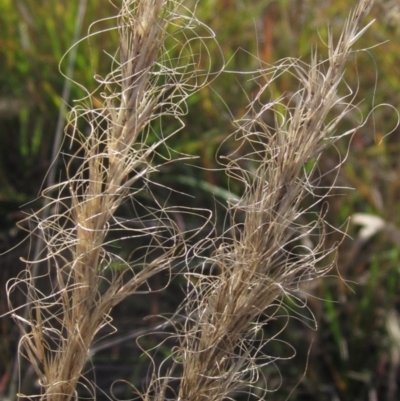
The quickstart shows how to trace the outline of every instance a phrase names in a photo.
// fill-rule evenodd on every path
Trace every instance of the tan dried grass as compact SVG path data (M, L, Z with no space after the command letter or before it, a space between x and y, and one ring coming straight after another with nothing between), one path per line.
M144 224L131 234L150 238L150 246L139 261L124 261L106 248L109 231L119 229L121 224L114 217L118 206L141 190L155 169L153 153L169 139L161 136L153 146L146 143L151 121L165 115L180 117L185 99L207 83L207 72L196 71L196 54L184 62L170 59L163 45L169 24L192 32L198 21L182 6L181 2L162 0L124 0L118 20L119 38L119 59L114 61L114 70L104 79L97 78L103 89L104 106L100 109L86 108L82 105L73 109L69 123L71 140L80 145L78 152L70 157L69 171L73 171L72 164L80 160L79 170L64 183L43 192L53 213L42 221L39 212L31 218L37 222L36 234L44 238L46 249L42 261L28 261L25 274L8 284L8 292L25 285L30 311L28 320L17 316L17 309L13 309L13 314L23 333L19 352L33 364L43 392L37 397L47 401L68 401L78 397L76 387L83 379L83 372L94 337L103 326L111 324L109 313L115 305L140 288L155 273L168 269L176 257L186 252L183 235L163 207L158 211L148 210L152 226ZM286 294L298 290L299 283L324 274L332 265L319 266L334 249L324 250L323 215L318 216L313 224L304 226L299 221L305 196L314 192L316 186L305 168L307 163L317 160L322 151L341 136L333 136L338 123L352 108L352 92L344 98L338 98L338 86L342 80L345 64L357 39L367 29L359 27L372 5L371 0L361 0L347 21L337 45L329 40L329 59L324 63L318 62L316 52L309 66L297 60L287 59L274 67L259 73L267 84L263 85L233 135L240 150L221 160L228 174L244 183L244 196L228 206L232 220L226 236L218 240L221 245L205 262L215 274L204 274L201 270L187 273L197 277L182 309L186 314L186 321L176 335L181 345L172 355L183 368L177 399L183 401L223 400L235 391L256 384L261 366L275 360L262 352L263 345L272 340L262 338L262 326L273 318L267 311ZM274 77L286 71L298 78L301 87L285 104L279 99L264 103L263 97ZM53 290L50 294L43 294L35 284L38 278L30 275L32 264L48 262L48 274ZM172 376L155 377L143 399L164 400L171 380ZM319 235L313 247L301 246L303 252L296 252L303 237L315 232ZM116 260L125 267L110 276L106 274L111 263ZM338 116L328 119L328 115L338 104L342 106ZM85 121L90 133L79 132L78 121ZM269 113L275 116L275 123L270 127L265 116ZM187 34L188 50L193 38ZM286 111L280 115L277 111L277 105ZM208 37L196 38L202 41L213 36L210 32Z
M299 283L320 276L330 269L331 264L321 267L320 262L336 249L324 250L323 216L317 216L315 223L305 226L299 223L299 217L306 212L301 207L304 198L315 191L311 179L312 173L306 171L305 164L317 159L323 150L344 135L352 134L356 128L342 135L334 136L335 129L340 121L353 107L351 103L352 93L348 94L349 101L338 97L337 92L352 46L367 27L360 29L360 24L372 6L372 1L361 1L347 21L337 45L329 38L329 59L324 63L318 62L316 52L309 67L297 60L286 60L272 70L273 75L289 69L299 79L300 88L285 106L285 115L277 115L277 101L262 104L260 99L271 83L271 71L266 73L267 84L260 88L259 94L250 105L248 115L237 123L238 128L234 135L238 149L250 149L245 155L236 152L228 157L227 172L234 178L242 181L245 188L244 196L230 207L232 240L225 239L208 263L221 273L214 276L196 274L197 283L193 289L189 311L190 320L184 330L181 351L183 373L178 400L190 401L221 400L236 390L257 382L260 365L274 362L275 358L263 355L262 348L269 339L259 341L264 326L272 317L266 312L284 295L298 290ZM302 238L316 233L317 242L312 248L298 245ZM276 115L275 126L269 127L265 120L268 111ZM339 115L329 120L327 116L340 103L342 110ZM253 165L252 169L245 170L245 165ZM236 217L244 216L242 224Z

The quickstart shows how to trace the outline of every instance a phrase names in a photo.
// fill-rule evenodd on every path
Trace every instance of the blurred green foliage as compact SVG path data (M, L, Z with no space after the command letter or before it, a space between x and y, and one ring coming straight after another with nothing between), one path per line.
M336 272L303 289L311 295L308 304L316 319L318 332L293 319L280 338L294 346L298 352L296 357L278 364L281 380L275 367L266 367L265 374L273 387L280 385L280 390L271 396L274 400L382 400L393 401L400 398L400 353L399 290L400 221L400 143L397 122L400 99L400 10L395 0L377 0L370 17L377 19L356 47L368 50L355 53L344 75L358 106L339 129L349 130L362 116L368 120L347 142L342 140L319 160L319 171L328 186L334 179L341 188L329 200L327 216L329 223L349 233L348 238L337 232L327 236L327 246L341 240ZM217 73L225 61L227 70L238 73L220 73L207 89L195 94L189 101L189 113L183 118L186 126L168 145L179 153L198 156L196 160L178 163L159 173L157 178L164 185L196 196L192 198L178 196L173 201L210 207L222 216L225 200L242 190L239 184L227 181L215 158L216 150L233 128L231 122L245 114L248 101L258 92L257 83L241 72L264 68L285 56L298 57L307 62L314 47L325 57L328 29L336 37L352 4L344 0L201 0L197 6L197 16L215 32L220 47L212 42L202 61ZM64 78L59 71L59 61L71 45L79 1L0 0L0 251L11 249L25 236L15 225L25 211L36 207L26 203L36 198L51 162L51 152ZM106 76L118 42L116 31L98 33L79 44L73 79L91 91L95 90L94 75ZM142 319L147 314L172 313L179 300L175 299L180 283L175 283L167 290L137 303L138 298L116 308L114 318L122 332L129 332L129 328L146 326ZM93 356L94 363L105 359L107 365L123 367L117 373L140 384L147 371L140 363L133 339L128 345L113 346L105 353ZM2 318L0 326L0 394L8 387L16 351L18 334L10 318ZM106 19L117 12L111 2L88 1L83 32L93 34L114 25ZM381 230L366 241L361 241L359 227L348 223L348 217L356 212L380 216L391 230ZM32 244L25 244L2 257L0 278L3 284L22 269L19 258ZM295 92L299 85L285 74L270 85L271 96L277 97ZM73 84L70 101L85 95L79 86ZM7 312L6 294L0 291L0 314ZM224 217L218 217L216 231L223 231ZM338 176L334 167L346 158ZM99 373L99 387L109 384ZM159 277L154 285L161 289L165 283ZM235 145L226 143L227 152ZM65 58L60 67L65 72ZM172 131L173 125L162 128Z

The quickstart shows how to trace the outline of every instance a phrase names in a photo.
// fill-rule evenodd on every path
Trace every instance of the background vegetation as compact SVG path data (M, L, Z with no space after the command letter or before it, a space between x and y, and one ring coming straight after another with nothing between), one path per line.
M326 210L327 220L350 234L344 239L338 234L328 236L330 242L341 241L336 271L304 290L312 295L308 302L318 324L317 331L294 318L282 335L282 345L285 340L297 349L296 357L265 369L272 388L281 388L271 398L277 400L337 400L397 400L400 395L399 257L400 253L400 145L396 114L400 101L400 8L397 1L383 0L376 2L370 17L377 19L357 47L371 49L353 58L346 72L346 80L358 86L357 101L365 117L376 104L387 103L393 107L378 107L367 123L347 143L342 141L320 159L319 168L328 182L335 180L343 189L330 198ZM14 248L26 235L15 225L27 211L38 208L36 201L50 164L64 79L57 68L59 62L72 43L78 11L79 1L0 0L0 252L12 250L1 257L0 281L3 285L23 268L18 258L36 245L26 242ZM215 31L229 70L242 71L255 70L259 64L253 53L267 64L288 56L309 60L311 48L317 46L321 54L326 54L327 21L332 32L339 31L349 10L349 2L342 0L277 0L201 0L198 6L198 17ZM224 231L224 217L221 205L229 195L242 191L238 184L229 185L224 174L219 172L215 156L217 148L232 130L231 120L243 116L248 94L256 93L257 87L243 74L222 74L205 90L190 98L189 111L185 117L186 129L172 140L170 147L182 153L199 156L194 160L169 166L169 174L160 176L162 184L178 191L174 202L185 204L189 199L178 194L183 192L193 194L193 206L207 206L218 213L217 231ZM125 379L140 387L148 369L135 342L138 335L162 322L154 317L143 321L146 316L173 312L180 301L182 283L176 280L164 291L124 302L114 310L113 318L119 331L117 336L105 338L95 345L92 358L98 386L106 390L115 379ZM115 48L116 35L94 35L88 43L79 44L74 69L74 79L91 89L94 74L102 75L108 71L110 60L106 52ZM18 331L11 318L0 319L0 392L5 394L14 385L13 366L17 349ZM82 31L97 31L107 27L106 17L116 12L111 3L88 0ZM275 95L294 92L297 85L286 78L274 82L272 89ZM221 66L220 49L211 47L211 62L215 72ZM116 396L125 396L128 388L121 381L112 388ZM8 311L5 291L0 291L0 315ZM30 371L22 380L23 388L35 387ZM153 285L162 289L168 278L156 275ZM83 96L78 86L72 86L69 100ZM333 168L344 157L345 162L338 175ZM295 316L302 306L287 304ZM145 341L156 344L161 339L150 335ZM288 352L284 346L274 342L277 352ZM62 156L55 176L62 176ZM161 185L157 198L163 199L166 195ZM189 227L198 223L186 220L184 224ZM60 69L65 72L67 61L63 61ZM357 213L352 224L347 217ZM89 28L90 23L98 20L102 21ZM13 294L17 298L23 299L24 294Z

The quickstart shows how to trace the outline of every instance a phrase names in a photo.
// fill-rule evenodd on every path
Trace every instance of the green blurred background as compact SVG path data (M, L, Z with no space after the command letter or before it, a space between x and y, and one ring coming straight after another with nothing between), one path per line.
M397 0L382 0L375 3L369 19L376 18L375 22L356 45L356 49L369 49L356 54L349 62L344 79L353 90L358 112L350 113L339 128L344 131L374 110L363 127L350 138L339 142L322 156L319 165L323 185L335 182L340 187L324 206L328 223L349 233L345 238L339 232L328 236L326 247L340 241L337 267L329 276L314 282L303 290L309 294L308 305L318 325L318 331L308 327L304 319L292 319L278 341L271 345L273 353L290 357L291 351L285 342L290 343L297 351L295 357L267 366L263 372L272 392L265 399L282 400L383 400L392 401L400 399L400 326L399 322L400 186L399 130L396 126L400 99L400 6ZM59 62L72 43L81 1L51 0L0 0L0 252L9 251L0 258L0 315L8 311L5 283L23 269L20 256L26 256L35 245L32 241L24 241L25 233L15 225L28 213L41 207L39 196L52 160L52 151L65 78L59 73ZM227 62L227 70L244 71L255 70L289 56L309 60L312 48L318 48L322 57L326 56L327 24L336 38L353 3L345 0L200 0L196 15L215 32L220 48L210 42L211 60L203 59L216 72L222 63L220 50ZM217 148L233 129L231 122L245 114L247 104L259 87L248 76L240 74L221 74L210 86L189 99L189 112L184 118L187 127L170 141L169 146L182 153L198 156L196 160L169 166L154 178L167 187L195 195L191 198L177 196L170 202L210 208L217 214L216 233L224 230L224 205L231 194L240 193L240 185L228 181L215 159ZM177 279L165 290L148 296L133 296L116 308L112 316L120 334L131 337L106 345L108 340L99 340L89 365L99 387L106 392L114 379L127 379L139 388L144 384L149 366L135 342L138 333L159 322L156 317L143 321L144 316L173 312L181 300L183 283ZM116 31L94 35L79 45L73 68L73 79L90 90L95 89L94 74L105 75L110 67L110 54L114 54L118 43ZM13 372L19 333L11 318L7 316L0 320L0 394L6 395L14 379ZM83 19L82 36L100 31L114 24L106 19L118 12L111 2L88 0ZM269 91L275 96L296 91L299 83L286 76L273 82ZM28 369L22 378L22 389L35 388L33 372ZM129 386L119 383L113 386L114 395L129 398ZM68 103L85 95L78 85L72 85ZM168 279L156 276L151 284L160 290ZM150 347L160 341L160 336L147 336L145 346ZM363 213L361 225L348 220L354 213ZM56 180L63 176L62 156L56 168ZM165 200L166 193L161 187L155 194L160 200ZM199 221L184 220L185 229L197 225ZM295 316L302 308L287 301ZM170 348L167 342L158 352L167 356ZM23 294L11 294L17 302L23 303ZM333 167L345 160L339 174ZM61 63L61 71L66 72L67 58ZM373 230L366 236L365 226ZM309 317L311 312L301 311Z

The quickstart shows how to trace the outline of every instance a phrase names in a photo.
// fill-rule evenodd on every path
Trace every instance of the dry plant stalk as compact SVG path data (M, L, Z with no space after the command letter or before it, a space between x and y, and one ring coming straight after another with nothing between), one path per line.
M40 220L40 211L30 218L38 226L32 234L41 236L46 245L42 260L26 261L27 269L22 275L8 284L8 295L18 287L26 290L30 311L28 319L18 316L14 308L13 315L23 332L19 353L30 361L37 374L42 390L40 399L48 401L66 401L77 397L76 386L83 380L82 371L87 361L90 347L95 336L102 327L111 323L110 312L114 306L146 284L149 278L158 272L169 269L171 263L183 250L182 235L165 207L157 211L148 210L148 217L132 218L134 228L128 227L114 215L118 206L148 186L150 173L169 160L164 160L157 165L153 160L158 147L165 146L166 137L159 132L157 141L150 145L148 139L151 129L151 122L164 116L172 116L178 121L182 114L181 105L189 95L207 83L207 72L194 69L201 54L186 56L183 69L177 60L170 60L168 50L164 46L168 25L173 25L177 40L197 40L194 29L198 23L186 10L180 15L181 2L169 0L124 0L118 17L119 45L119 60L113 59L114 70L104 79L97 77L101 87L104 107L100 109L86 108L83 103L90 101L90 94L81 104L72 110L66 132L77 151L71 155L67 168L69 176L67 181L44 191L43 196L49 199L50 217ZM135 260L122 260L110 251L110 233L130 229L132 238L147 238L148 248ZM32 265L45 262L48 267L47 273L39 277L32 277ZM43 293L38 287L46 277L50 280L50 293ZM86 386L95 398L95 389L87 382ZM114 262L120 264L116 272L110 267ZM81 132L84 123L87 132ZM197 39L205 40L206 36Z
M248 115L237 123L238 129L233 135L240 150L231 154L225 167L229 175L243 182L245 189L243 197L228 208L232 217L230 233L207 263L217 273L213 276L196 273L196 281L191 296L192 304L187 306L188 319L179 352L183 367L183 371L178 401L219 401L226 398L236 390L258 382L260 366L274 362L275 358L263 354L262 349L270 339L262 339L263 327L271 318L266 311L285 294L292 294L299 290L299 283L324 274L330 266L318 267L325 257L336 249L324 250L323 227L323 216L318 216L314 223L305 226L299 222L299 217L308 211L301 209L302 201L317 188L311 181L312 174L305 169L306 164L317 160L322 151L341 136L351 134L355 129L339 136L333 136L338 123L354 106L337 97L337 90L342 78L345 65L354 43L367 28L360 29L360 25L372 6L372 1L362 0L349 16L337 45L329 38L329 57L326 63L319 63L315 52L309 67L296 60L286 60L271 72L278 74L288 70L299 78L301 88L288 103L285 115L278 115L276 106L279 101L262 104L261 97L273 78L266 74L267 84L260 88L259 94L250 105ZM302 238L313 233L319 242L312 249L300 243ZM267 112L275 114L274 128L267 125L266 118ZM330 120L326 117L339 103L339 116ZM243 156L243 148L249 150Z
M13 315L24 333L19 350L32 364L43 388L39 399L49 401L67 401L77 397L76 385L84 379L82 374L93 338L102 326L110 324L109 311L127 296L135 292L155 273L168 269L181 248L185 252L183 236L165 208L150 212L146 223L137 218L141 228L133 229L132 236L149 238L149 247L139 260L123 260L109 251L108 235L112 230L127 229L114 215L118 206L142 190L157 167L152 160L157 147L164 145L167 138L162 136L151 146L147 142L151 122L165 115L179 117L182 113L181 105L190 94L206 84L206 71L195 71L199 54L185 55L183 60L170 60L164 44L168 25L191 31L198 22L185 8L179 16L180 1L164 0L124 0L118 20L119 37L119 61L114 60L115 70L100 83L103 87L104 108L100 109L76 107L71 114L72 139L80 148L71 158L68 172L79 159L80 167L66 182L45 191L43 195L50 198L51 217L41 221L39 213L31 217L38 222L36 233L44 238L46 250L42 261L27 261L27 271L8 285L8 291L25 286L30 306L28 321L18 317L15 308ZM359 28L372 5L372 0L361 0L347 21L337 46L330 37L326 73L314 54L310 67L297 60L288 59L261 74L267 81L251 104L247 116L236 123L238 128L233 134L240 150L227 158L226 171L230 176L243 182L245 189L243 198L229 205L232 226L213 256L205 261L215 273L210 275L195 270L196 280L183 308L188 319L178 334L180 346L173 355L182 365L178 401L217 401L227 398L236 390L257 383L260 365L271 363L271 358L262 354L262 348L270 339L264 339L258 344L263 324L271 318L266 311L284 295L297 290L300 282L323 274L329 267L318 268L318 263L334 250L324 250L323 233L319 232L318 243L311 249L299 245L299 239L323 226L323 216L318 216L316 223L303 227L298 218L307 211L300 209L303 199L315 190L304 165L317 159L324 149L339 138L332 136L338 123L352 107L351 100L336 118L327 121L328 114L338 103L343 107L346 100L337 98L337 90L353 45L367 27ZM278 100L263 104L262 97L274 76L287 71L299 78L301 88L285 106ZM37 289L37 278L30 275L32 264L47 261L52 293L46 294ZM164 400L171 378L159 377L151 383L144 399ZM117 260L124 268L109 274L110 264ZM277 116L273 128L265 122L268 112ZM276 111L277 103L286 108L283 123ZM78 122L84 120L89 128L89 134L80 132ZM188 50L193 39L187 36ZM50 197L55 189L60 196ZM244 156L241 149L250 149Z

